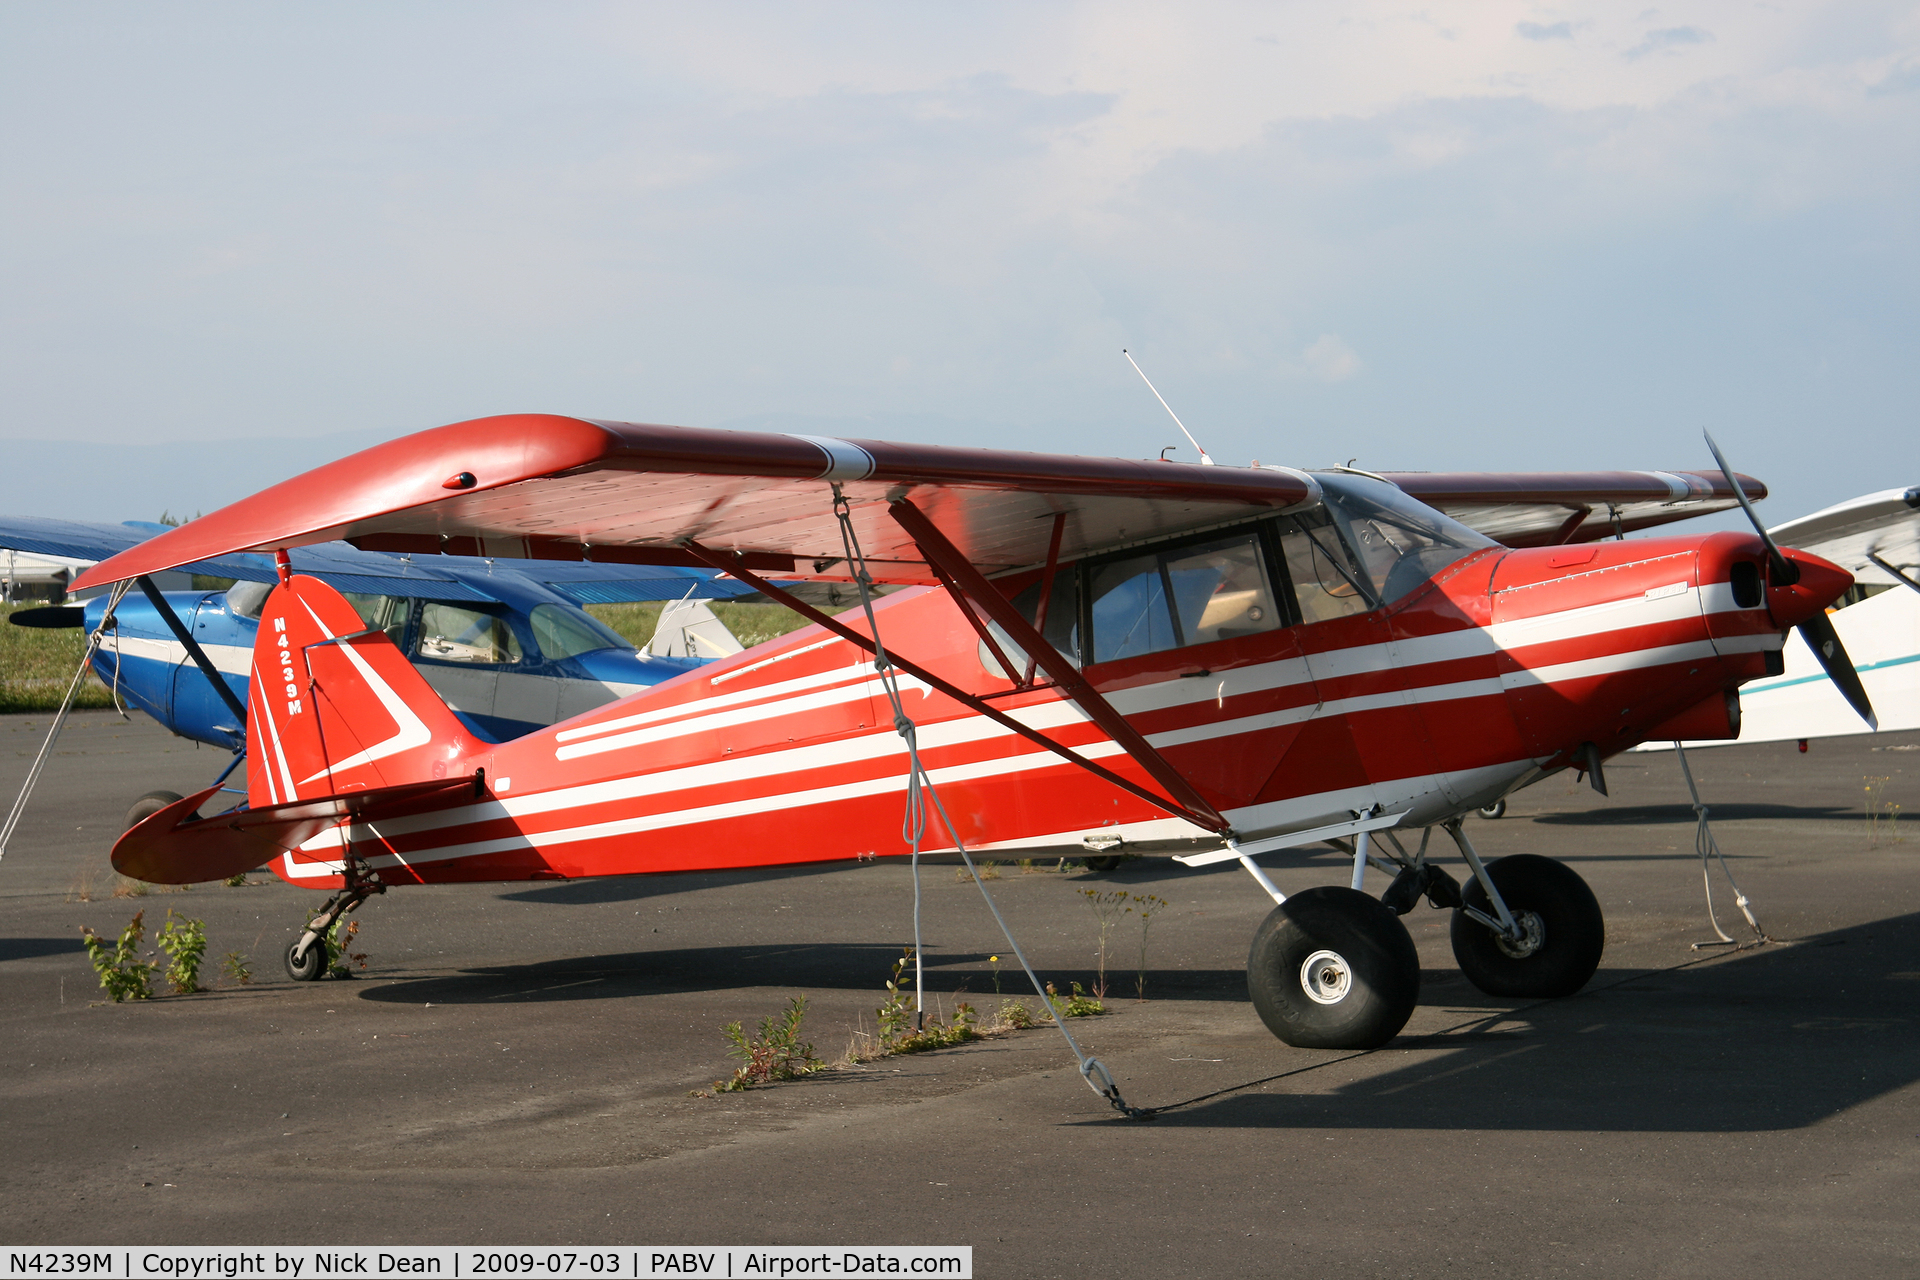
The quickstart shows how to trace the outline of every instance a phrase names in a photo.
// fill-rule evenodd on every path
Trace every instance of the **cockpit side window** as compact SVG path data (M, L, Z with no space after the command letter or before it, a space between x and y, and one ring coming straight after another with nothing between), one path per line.
M1263 539L1256 528L1095 564L1088 571L1088 611L1092 646L1091 661L1097 663L1254 634L1284 626L1288 620L1277 604L1268 571Z
M1355 563L1325 510L1312 510L1277 522L1283 556L1303 622L1310 624L1369 611L1374 607L1372 588L1366 574Z

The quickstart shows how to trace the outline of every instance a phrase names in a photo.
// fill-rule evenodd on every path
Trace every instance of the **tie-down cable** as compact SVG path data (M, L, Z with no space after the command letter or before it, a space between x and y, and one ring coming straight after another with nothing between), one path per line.
M34 760L12 809L0 829L0 858L4 855L70 712L72 705L96 653L110 630L114 631L117 654L118 634L114 611L132 584L132 578L114 584L100 624L89 634L86 647L60 706L49 727L47 736ZM115 662L115 702L118 709L118 672L120 663Z
M902 835L911 849L916 1015L924 1019L921 926L920 846L926 831L929 800L1012 951L1078 1063L1083 1081L1120 1113L1132 1119L1153 1119L1154 1111L1127 1105L1107 1067L1097 1058L1088 1056L1079 1046L1031 966L984 883L918 754L916 725L904 711L895 672L884 646L872 604L872 579L850 517L850 505L839 483L832 484L834 513L840 529L846 561L852 570L874 646L873 662L892 711L894 728L905 743L909 767Z

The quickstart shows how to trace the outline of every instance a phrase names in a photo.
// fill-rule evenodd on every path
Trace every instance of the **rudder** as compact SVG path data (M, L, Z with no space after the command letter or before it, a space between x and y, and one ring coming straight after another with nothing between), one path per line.
M489 748L469 733L383 631L368 628L350 602L319 579L296 574L272 591L262 609L253 657L248 714L248 786L250 803L256 807L459 775L470 770L460 762Z

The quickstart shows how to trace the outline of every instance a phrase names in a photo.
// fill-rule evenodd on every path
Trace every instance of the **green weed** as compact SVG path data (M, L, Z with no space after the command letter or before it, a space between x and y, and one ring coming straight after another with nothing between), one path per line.
M1046 991L1049 1003L1057 1016L1067 1018L1101 1016L1108 1013L1098 995L1088 995L1080 983L1071 982L1071 995L1064 996L1059 993L1053 983L1048 982Z
M1093 990L1095 1000L1103 1000L1107 992L1106 973L1110 940L1122 917L1129 909L1130 896L1126 890L1104 891L1092 888L1081 889L1095 914L1098 924L1097 975Z
M739 1022L727 1024L723 1031L734 1047L728 1052L742 1062L729 1080L714 1082L714 1092L735 1092L778 1081L790 1080L823 1069L824 1065L816 1056L812 1044L800 1040L800 1031L806 1008L806 997L792 997L786 1013L762 1019L757 1035L749 1040Z
M364 970L367 966L367 954L348 950L359 931L359 921L348 921L343 917L335 920L324 937L328 953L328 976L334 978L350 977L354 966Z
M150 999L152 995L150 983L154 965L137 957L145 932L144 911L135 913L116 944L110 946L105 939L85 926L82 930L82 941L103 988L112 1002Z
M1154 894L1131 895L1126 911L1137 916L1140 926L1136 989L1137 999L1144 1002L1150 922L1156 915L1171 904Z
M174 912L170 907L167 920L156 936L156 943L169 958L164 975L176 994L191 994L199 990L198 973L206 947L205 925L203 921L182 917L176 922Z
M226 953L222 962L223 976L241 986L250 985L252 980L252 971L245 955L237 950Z

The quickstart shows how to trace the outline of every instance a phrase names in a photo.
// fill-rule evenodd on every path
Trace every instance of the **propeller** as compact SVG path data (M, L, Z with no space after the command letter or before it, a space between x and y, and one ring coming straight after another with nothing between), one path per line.
M1855 711L1873 728L1877 730L1877 719L1863 684L1828 615L1822 609L1799 624L1797 629L1832 681ZM1798 582L1801 576L1799 566L1785 556L1764 527L1710 433L1703 432L1707 445L1733 493L1767 550L1771 585L1790 586Z

